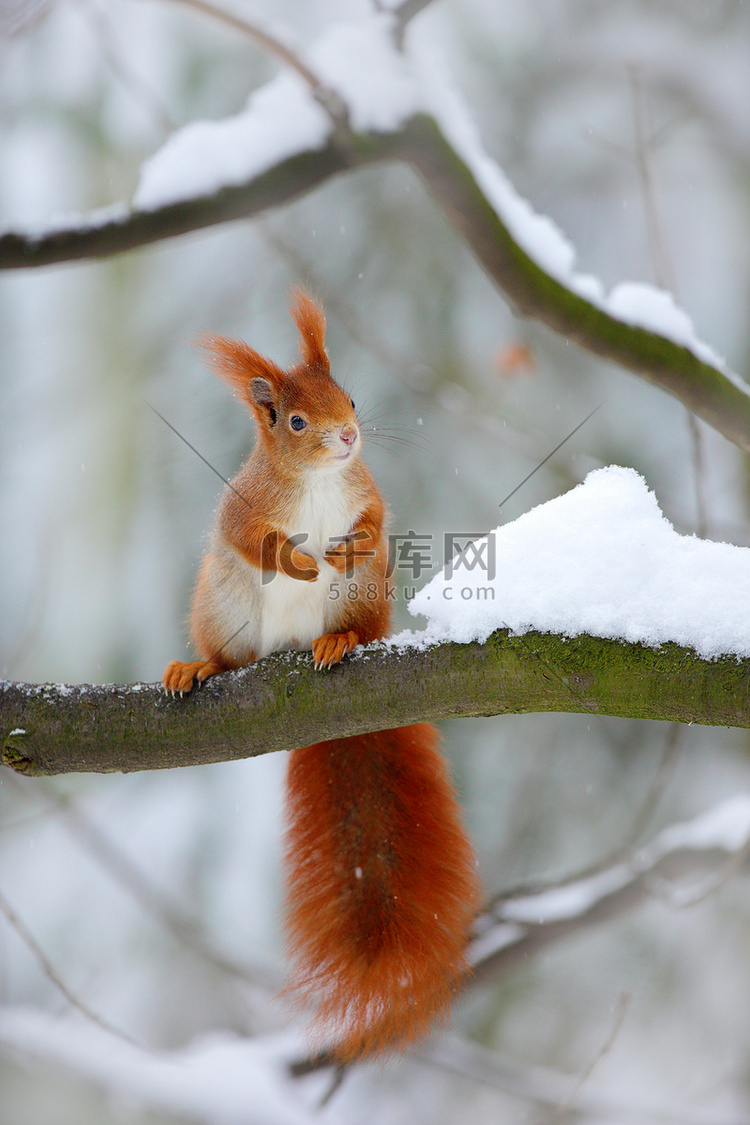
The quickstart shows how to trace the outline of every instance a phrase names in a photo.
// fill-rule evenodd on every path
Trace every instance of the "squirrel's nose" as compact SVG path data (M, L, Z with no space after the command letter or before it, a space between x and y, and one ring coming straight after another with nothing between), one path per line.
M340 432L340 438L345 444L350 445L354 443L358 435L357 429L350 425L345 425Z

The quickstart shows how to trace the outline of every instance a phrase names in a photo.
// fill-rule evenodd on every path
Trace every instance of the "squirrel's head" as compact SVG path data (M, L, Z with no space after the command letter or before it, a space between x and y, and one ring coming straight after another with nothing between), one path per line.
M325 317L321 307L302 289L295 290L291 312L300 333L301 362L286 372L243 342L221 337L207 336L200 342L210 354L212 369L235 388L251 408L256 419L259 439L290 472L324 469L336 470L354 461L360 452L361 436L352 399L332 378L325 346Z

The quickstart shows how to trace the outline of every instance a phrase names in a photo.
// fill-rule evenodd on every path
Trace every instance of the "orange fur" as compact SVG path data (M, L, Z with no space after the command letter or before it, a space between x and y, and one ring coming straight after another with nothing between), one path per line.
M209 363L214 372L243 396L253 409L255 404L249 394L249 388L253 378L264 378L279 388L283 383L285 376L281 368L243 342L222 336L206 335L199 342L206 352Z
M317 1008L317 1029L334 1040L332 1051L341 1061L414 1043L447 1013L451 996L465 968L463 953L474 913L479 905L479 886L471 846L463 828L433 726L415 725L319 743L291 753L287 786L287 933L295 967L290 989ZM163 675L166 689L182 693L211 675L251 662L274 648L297 645L303 628L317 668L331 667L359 645L387 636L391 623L384 503L374 481L359 455L360 434L353 402L331 377L324 344L325 319L321 309L302 291L296 292L292 312L300 334L301 362L286 372L242 342L216 337L206 339L215 371L243 397L255 415L258 437L253 453L226 490L193 600L190 629L201 661L172 662ZM326 601L324 582L345 583L345 593Z
M286 922L291 954L297 960L293 986L316 1007L317 1030L334 1041L333 1052L342 1062L377 1051L402 1048L425 1035L435 1021L446 1017L454 988L465 970L464 951L474 913L480 905L478 877L471 847L462 826L444 762L437 749L437 731L427 723L325 742L292 752L288 769L286 862L288 873Z
M328 357L325 348L325 337L326 321L322 310L304 290L299 288L295 291L292 309L293 317L300 333L300 347L303 364L310 369L317 369L327 373L330 369Z

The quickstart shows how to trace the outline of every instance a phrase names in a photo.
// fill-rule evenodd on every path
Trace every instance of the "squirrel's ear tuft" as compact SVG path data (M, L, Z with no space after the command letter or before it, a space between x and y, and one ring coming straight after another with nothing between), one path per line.
M326 322L323 310L304 289L297 288L294 293L291 311L301 336L300 349L304 364L326 374L330 373L329 359L325 349L325 336Z
M206 352L209 365L216 374L230 384L254 410L257 404L252 385L255 380L263 380L274 392L279 392L285 379L285 374L278 366L243 342L224 337L208 335L201 338L198 343Z

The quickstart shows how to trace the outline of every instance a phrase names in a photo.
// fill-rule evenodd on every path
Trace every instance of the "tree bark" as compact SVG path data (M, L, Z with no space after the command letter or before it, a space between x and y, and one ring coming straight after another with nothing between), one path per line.
M656 650L641 645L585 636L570 638L534 632L513 637L501 629L482 644L442 644L426 649L397 649L386 644L367 646L328 672L315 672L310 654L281 652L246 668L211 678L185 698L166 697L160 685L65 686L0 683L0 731L5 765L31 775L145 770L212 763L290 749L322 740L426 720L550 711L630 717L711 725L750 727L750 660L729 656L714 660L701 659L691 650L669 643Z

